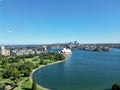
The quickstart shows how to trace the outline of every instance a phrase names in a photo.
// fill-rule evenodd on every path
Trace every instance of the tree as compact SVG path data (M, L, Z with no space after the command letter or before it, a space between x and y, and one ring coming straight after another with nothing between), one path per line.
M7 78L14 77L14 79L16 79L20 77L20 74L18 70L19 69L13 68L8 67L4 69L3 74L3 78Z
M32 85L32 90L37 90L36 87L36 79L34 77Z
M12 68L6 67L3 71L3 76L2 74L3 78L8 78L12 76L12 70L13 72Z
M31 71L34 67L34 64L32 62L28 61L26 62L19 67L20 72L21 71L24 70L28 70L30 73Z
M14 78L15 79L20 78L20 71L19 73L18 69L14 68L12 74L12 75Z
M3 90L4 90L5 84L0 82L0 90ZM4 89L2 89L2 88L3 88Z
M65 60L65 56L62 54L56 54L55 57L56 62L57 61L61 60Z
M112 87L112 90L120 90L120 85L116 84L115 83Z
M29 54L24 57L28 58L32 58L36 56L33 54Z
M30 72L27 70L25 70L24 75L24 77L26 77L30 76Z
M25 64L25 58L22 59Z
M60 60L65 60L65 56L61 54L60 55Z
M40 64L39 62L40 65L44 64L44 62L43 58L40 58Z
M8 63L8 59L7 58L3 58L1 63L3 64L1 65L6 65Z

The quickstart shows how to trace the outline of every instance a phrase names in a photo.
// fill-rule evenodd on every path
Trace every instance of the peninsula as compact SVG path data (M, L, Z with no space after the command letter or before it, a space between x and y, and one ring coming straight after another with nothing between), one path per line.
M33 71L37 68L56 63L61 62L65 60L65 56L63 54L56 52L48 52L44 50L42 52L38 54L39 53L33 53L35 54L30 53L30 52L23 55L10 55L4 54L6 55L0 55L0 88L3 88L9 90L9 89L16 90L22 90L31 89L32 87L32 82L29 77L30 77L30 76L32 72ZM4 49L2 45L1 53L2 52L4 52ZM37 90L42 90L41 88L37 87Z

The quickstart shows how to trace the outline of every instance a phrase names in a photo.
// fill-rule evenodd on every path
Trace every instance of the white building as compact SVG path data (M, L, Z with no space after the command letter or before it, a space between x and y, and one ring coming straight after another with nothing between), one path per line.
M0 53L2 56L5 52L5 47L4 46L0 46Z
M6 50L4 46L0 46L0 54L5 56L9 56L10 55L10 51L8 50Z
M72 51L69 49L64 48L61 52L61 53L66 54L72 54Z
M43 46L44 51L46 51L47 50L47 46Z

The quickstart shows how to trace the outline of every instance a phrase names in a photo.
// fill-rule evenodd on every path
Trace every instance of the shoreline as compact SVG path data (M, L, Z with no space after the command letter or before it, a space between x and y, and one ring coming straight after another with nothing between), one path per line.
M49 65L44 65L40 66L37 68L32 70L32 72L29 78L31 82L33 82L33 78L32 77L33 73L39 69L43 68L44 67L45 67L56 64L64 62L68 59L66 57L65 60L61 61L57 61L52 63L47 64ZM41 85L36 84L38 88L40 88L44 90L51 90L47 88L46 88Z

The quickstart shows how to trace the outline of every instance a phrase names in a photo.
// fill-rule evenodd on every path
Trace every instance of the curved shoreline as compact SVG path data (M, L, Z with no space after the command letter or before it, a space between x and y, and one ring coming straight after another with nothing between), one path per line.
M32 72L29 78L30 78L30 81L33 82L33 78L32 77L33 73L39 69L43 68L44 67L45 67L56 64L64 62L68 59L66 57L65 60L61 61L57 61L53 63L49 63L48 65L42 65L41 67L41 65L37 68L32 70ZM38 87L44 90L51 90L47 88L46 88L41 85L37 84L37 88Z

